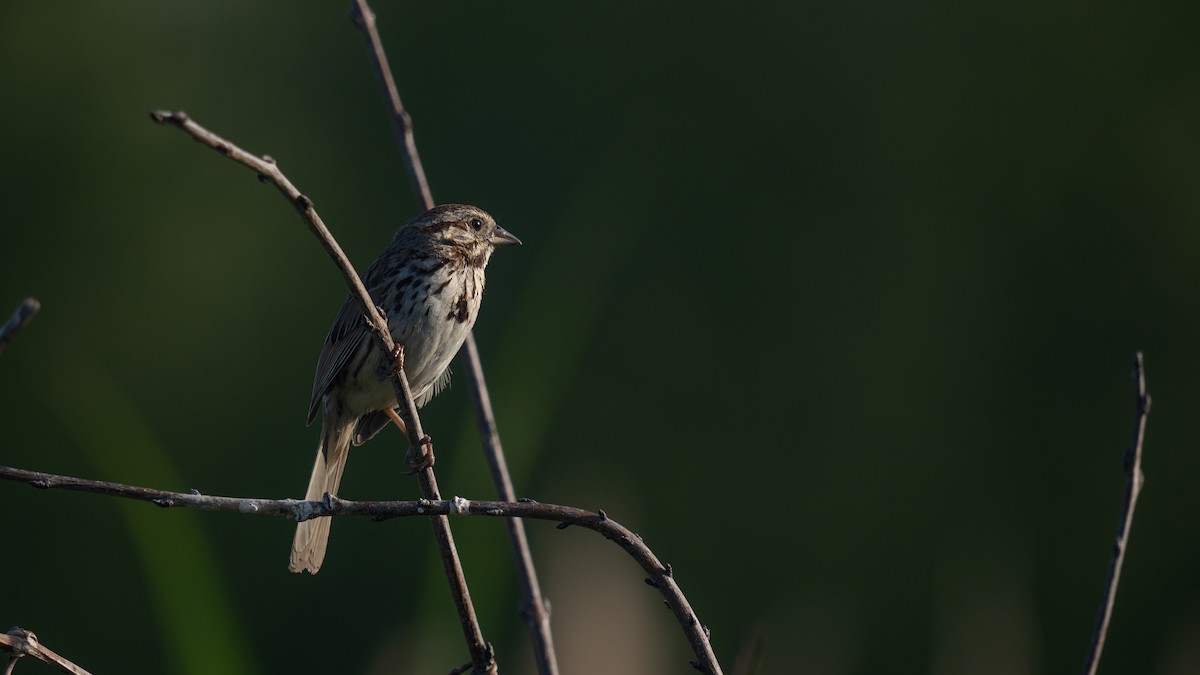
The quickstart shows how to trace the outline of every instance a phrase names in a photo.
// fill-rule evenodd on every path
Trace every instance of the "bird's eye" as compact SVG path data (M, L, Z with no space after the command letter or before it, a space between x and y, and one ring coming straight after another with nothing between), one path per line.
M477 231L481 230L483 226L482 220L478 218L474 218L469 222L472 228Z

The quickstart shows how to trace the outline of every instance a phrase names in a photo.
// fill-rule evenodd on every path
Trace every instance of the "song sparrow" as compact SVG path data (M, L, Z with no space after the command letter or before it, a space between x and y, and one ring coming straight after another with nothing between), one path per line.
M522 243L481 209L466 205L442 205L431 209L398 230L392 241L367 270L363 284L386 317L393 339L402 349L403 369L418 407L424 404L445 386L450 376L449 366L476 320L484 288L484 271L495 247ZM310 424L320 411L323 431L305 499L321 500L325 493L336 494L351 443L358 446L378 433L390 421L389 413L398 405L392 383L377 374L384 356L369 332L364 318L353 299L348 296L334 320L318 360L308 418ZM293 541L289 570L317 573L325 555L332 518L322 517L300 522Z

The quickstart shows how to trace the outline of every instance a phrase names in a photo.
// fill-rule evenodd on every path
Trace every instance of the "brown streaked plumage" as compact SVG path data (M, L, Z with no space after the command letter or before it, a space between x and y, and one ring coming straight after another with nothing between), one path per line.
M372 264L362 279L374 302L384 311L394 341L404 348L404 371L417 405L422 406L445 386L450 377L449 365L471 329L478 314L484 287L484 270L495 248L521 242L494 222L490 215L474 206L450 204L434 207L398 230L389 245ZM317 363L308 418L309 424L321 413L322 435L305 499L316 500L337 492L351 444L361 445L389 422L387 411L398 406L392 384L376 374L384 358L353 299L347 296L330 329ZM325 556L331 519L323 516L298 524L289 565L290 571L317 573Z

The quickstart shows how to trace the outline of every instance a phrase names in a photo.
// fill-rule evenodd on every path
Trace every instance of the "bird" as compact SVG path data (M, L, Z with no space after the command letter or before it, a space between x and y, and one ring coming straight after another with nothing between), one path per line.
M522 244L518 238L497 224L493 217L478 207L460 204L436 205L400 228L363 277L364 285L387 322L416 405L422 406L449 384L450 364L473 327L481 305L486 268L495 248ZM353 296L348 296L334 319L318 359L307 421L310 425L320 413L322 428L316 457L305 498L310 501L322 500L325 494L336 495L351 445L362 445L392 420L401 423L395 411L398 404L392 382L379 374L384 356ZM289 571L316 574L324 561L332 518L325 516L299 522L294 538L289 563Z

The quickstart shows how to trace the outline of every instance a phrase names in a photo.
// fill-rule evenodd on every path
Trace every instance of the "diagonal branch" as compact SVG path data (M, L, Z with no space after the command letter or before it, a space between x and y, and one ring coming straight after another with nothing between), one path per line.
M8 341L23 329L32 319L40 309L40 304L35 298L27 297L17 307L11 317L0 326L0 353L3 353Z
M64 672L76 675L90 675L90 673L41 644L33 632L14 626L5 633L0 634L0 649L9 653L8 662L3 670L4 675L10 675L17 660L25 656L31 656Z
M389 355L394 353L396 345L388 329L386 320L372 301L359 276L316 211L311 200L300 192L280 170L270 156L257 157L192 121L185 113L159 110L149 113L156 123L178 127L196 140L256 172L261 180L273 184L296 209L338 267L383 353ZM448 521L445 517L433 517L431 521L476 674L497 672L491 646L484 641L472 603ZM391 358L385 358L382 372L394 372L392 380L400 406L400 414L405 421L411 446L424 452L424 435L404 370L394 367ZM433 500L441 499L432 466L427 466L417 474L423 497Z
M1127 477L1124 503L1103 592L1101 606L1085 662L1084 675L1094 675L1098 667L1113 609L1118 584L1128 543L1135 506L1144 482L1141 464L1147 417L1151 406L1151 398L1147 392L1144 369L1143 353L1136 352L1133 375L1136 407L1134 433L1132 442L1124 457L1124 464Z
M707 628L702 625L675 580L670 565L662 563L638 535L611 518L602 510L593 512L573 507L522 500L514 502L469 500L458 497L448 500L382 501L350 501L327 495L322 501L228 497L166 491L124 484L71 477L0 466L0 479L24 483L40 489L53 488L119 497L152 503L162 508L181 507L203 510L272 516L301 520L324 516L364 516L379 520L401 517L445 517L450 515L477 516L556 521L560 530L571 524L597 532L618 545L640 565L647 575L646 584L658 589L682 626L699 659L692 664L705 673L721 673L707 640Z
M350 14L352 22L363 32L376 73L387 96L390 109L392 125L397 144L401 149L408 169L413 191L420 201L425 211L435 206L427 179L416 146L411 117L403 105L388 62L376 25L376 16L365 0L355 0L351 3Z
M388 99L394 135L407 165L413 190L425 209L433 208L434 202L416 145L411 118L403 105L377 29L375 15L366 0L353 0L350 13L353 22L362 31L376 73ZM542 593L522 520L511 519L507 523L522 599L521 610L531 635L539 675L557 675L559 671L551 631L549 606ZM465 375L475 408L484 454L489 466L496 492L501 500L515 501L515 493L500 439L475 340L472 332L466 339L462 350Z

